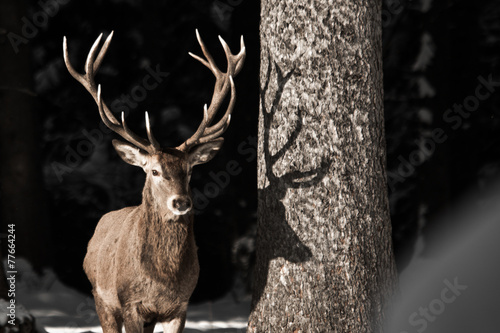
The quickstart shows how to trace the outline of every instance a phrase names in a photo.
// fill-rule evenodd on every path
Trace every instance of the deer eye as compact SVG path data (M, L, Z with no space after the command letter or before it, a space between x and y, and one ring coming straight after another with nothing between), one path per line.
M167 176L164 177L164 178L169 181L171 180L171 177Z
M157 170L152 170L153 177L154 176L158 176L159 174Z

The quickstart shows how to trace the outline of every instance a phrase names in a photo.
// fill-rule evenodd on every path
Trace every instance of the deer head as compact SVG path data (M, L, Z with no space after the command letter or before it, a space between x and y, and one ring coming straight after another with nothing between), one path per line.
M210 69L216 79L213 95L209 107L205 104L203 112L203 119L196 132L188 139L180 145L174 148L162 148L153 135L150 124L148 113L145 113L147 140L130 131L125 121L124 113L121 114L121 122L116 119L101 97L101 86L95 84L95 76L107 51L112 38L113 31L108 37L98 53L98 47L102 37L102 33L95 41L87 57L84 75L75 71L69 60L66 37L63 43L64 58L66 66L71 75L85 87L88 92L92 95L98 106L100 116L105 125L128 142L113 140L113 146L123 160L127 163L142 168L147 175L144 189L144 193L155 199L154 203L161 212L170 212L176 215L183 215L191 211L192 201L189 186L190 177L193 166L210 161L220 149L223 143L222 135L228 127L236 98L236 92L233 79L241 70L246 55L243 37L241 39L241 48L239 54L233 55L229 47L223 39L219 37L227 59L227 69L225 73L218 68L211 55L206 48L197 30L196 35L205 58L189 53L193 57ZM230 100L225 113L216 124L211 125L217 112L229 92Z

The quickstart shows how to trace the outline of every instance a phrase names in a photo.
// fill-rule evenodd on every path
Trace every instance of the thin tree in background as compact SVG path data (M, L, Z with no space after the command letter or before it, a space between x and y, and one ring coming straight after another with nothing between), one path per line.
M258 187L259 193L257 256L252 307L248 332L381 332L385 308L394 286L396 276L392 248L385 168L386 161L383 114L381 27L381 4L377 1L325 1L321 2L262 0L261 5L261 103L259 125Z
M16 258L26 258L38 272L50 264L49 249L51 247L49 227L47 223L47 213L40 159L41 146L40 141L41 118L38 109L39 103L33 90L33 74L31 68L31 55L29 44L35 32L26 28L28 17L28 7L26 2L21 0L17 1L0 0L0 137L0 207L1 233L7 233L7 224L15 224L16 246Z

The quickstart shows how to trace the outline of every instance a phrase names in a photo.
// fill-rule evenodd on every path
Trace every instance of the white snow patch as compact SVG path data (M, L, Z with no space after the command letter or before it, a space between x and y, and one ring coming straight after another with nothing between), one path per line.
M37 326L42 327L49 333L66 333L70 332L75 333L83 332L87 333L102 332L96 312L93 298L66 286L54 277L53 272L47 271L41 278L34 274L28 262L20 262L23 271L18 270L20 276L27 277L26 281L19 281L16 297L16 304L22 304L36 318ZM239 303L229 293L224 298L211 302L188 306L188 312L185 333L206 332L216 333L221 330L234 332L245 331L250 311L251 296L240 297ZM20 319L28 315L28 311L23 311L22 307L16 306L16 316ZM162 332L161 324L157 324L154 332ZM0 303L1 308L6 308Z
M8 312L8 307L10 304L6 300L0 299L0 327L4 327L7 322L9 311Z

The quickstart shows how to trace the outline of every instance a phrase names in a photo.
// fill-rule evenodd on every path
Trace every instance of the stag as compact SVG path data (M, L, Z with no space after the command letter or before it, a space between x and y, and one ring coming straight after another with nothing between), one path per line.
M66 36L63 42L64 60L69 73L86 88L97 104L100 116L106 126L128 142L113 140L112 144L120 157L127 163L142 168L147 175L142 194L142 202L139 206L129 207L107 213L101 218L89 243L83 267L92 285L97 311L104 333L121 332L123 325L127 333L152 332L157 321L162 324L164 332L182 332L185 324L187 305L198 279L199 267L193 228L192 198L189 183L193 166L211 161L223 144L222 135L228 127L235 102L236 94L233 78L239 73L243 65L246 53L242 36L240 53L234 55L224 40L219 37L227 59L227 69L225 73L218 68L196 30L196 36L205 58L188 53L211 70L216 80L210 106L204 105L202 121L194 134L180 145L174 148L162 148L152 133L148 113L145 113L147 139L139 136L130 130L125 121L124 112L119 122L101 98L101 86L96 84L95 76L109 47L113 33L109 35L99 50L102 34L95 41L86 59L85 73L81 74L74 69L69 60ZM229 92L230 98L225 114L212 126L213 119Z

